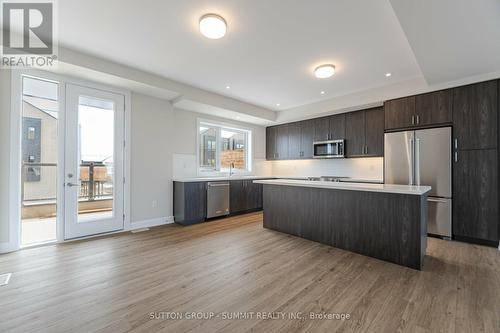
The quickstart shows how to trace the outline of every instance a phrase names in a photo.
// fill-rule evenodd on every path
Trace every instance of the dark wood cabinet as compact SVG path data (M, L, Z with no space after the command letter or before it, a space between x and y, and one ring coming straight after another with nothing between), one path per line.
M365 144L366 146L365 151L365 155L370 156L377 156L384 157L384 109L381 107L370 109L365 111Z
M276 155L277 139L276 137L277 131L275 126L271 127L267 127L266 130L266 159L268 160L272 160L276 159Z
M335 115L328 117L330 140L338 139L342 139L345 138L346 120L346 114L338 114L340 115Z
M206 217L207 204L207 193L206 182L174 182L174 214L175 222L181 224L186 225L198 223L204 221Z
M276 159L280 160L287 159L288 157L288 150L289 130L289 125L287 124L283 124L285 125L280 125L276 127Z
M266 128L266 160L275 160L286 159L288 158L289 136L289 124L285 124L283 125L279 125Z
M415 96L411 96L387 101L384 103L385 119L385 129L395 129L406 128L415 125Z
M498 81L489 81L476 84L455 88L453 90L453 119L455 144L459 150L475 149L488 149L497 147L498 117Z
M232 214L242 212L246 210L246 195L244 187L244 180L230 180L230 213Z
M288 158L291 159L297 159L301 158L301 152L302 154L301 145L301 124L300 122L296 122L294 123L290 123L288 126Z
M347 157L354 157L361 156L365 154L365 111L357 111L355 112L351 112L346 115L346 123L345 148Z
M257 184L253 183L253 180L230 180L230 211L231 215L245 213L262 209L262 184Z
M314 123L314 141L325 141L329 140L330 130L330 126L329 117L324 117L320 118L313 119Z
M312 120L301 121L301 140L300 144L301 148L301 159L309 159L313 158L313 153L314 131L314 121Z
M415 96L415 113L416 117L415 121L416 125L422 126L444 124L451 123L452 121L453 95L452 90L443 90Z
M462 237L479 240L498 242L499 238L498 230L499 218L498 183L498 158L496 149L489 149L487 150L475 150L457 151L457 158L454 164L453 179L453 234L457 237Z
M346 144L346 157L366 157L383 156L384 134L384 109L380 107L371 109L347 113L346 116L346 128L345 132Z

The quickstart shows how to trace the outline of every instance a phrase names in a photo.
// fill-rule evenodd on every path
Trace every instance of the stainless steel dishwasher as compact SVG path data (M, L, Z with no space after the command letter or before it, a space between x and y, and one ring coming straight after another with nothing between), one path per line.
M227 215L230 213L229 208L229 196L230 186L229 182L208 182L207 189L207 218L210 218Z

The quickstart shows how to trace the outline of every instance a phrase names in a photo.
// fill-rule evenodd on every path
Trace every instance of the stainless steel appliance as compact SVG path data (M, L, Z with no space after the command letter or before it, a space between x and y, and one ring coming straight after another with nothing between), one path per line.
M313 158L341 158L345 157L344 155L345 139L336 139L338 140L333 140L314 142L313 145Z
M230 213L229 208L229 192L230 186L229 182L208 182L207 187L207 218L210 218L227 215Z
M386 133L384 143L385 154L384 159L384 182L390 184L426 185L433 187L428 196L428 233L448 238L451 237L452 213L452 191L451 166L452 162L451 135L451 127L438 128L399 132Z

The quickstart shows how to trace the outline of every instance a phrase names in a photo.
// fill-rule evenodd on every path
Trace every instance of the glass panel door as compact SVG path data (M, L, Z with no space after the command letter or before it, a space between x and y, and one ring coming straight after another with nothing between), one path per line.
M123 229L123 208L124 192L123 183L124 101L124 96L99 90L68 84L66 88L67 102L66 131L65 196L66 200L65 239L80 237Z
M21 175L21 246L29 246L53 241L57 239L56 228L58 200L57 189L59 133L59 83L29 76L22 76L22 133L21 144L22 148Z

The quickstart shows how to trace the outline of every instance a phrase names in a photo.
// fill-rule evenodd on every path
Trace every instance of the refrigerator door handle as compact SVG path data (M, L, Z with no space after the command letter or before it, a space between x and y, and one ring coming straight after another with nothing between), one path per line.
M420 140L421 139L417 138L415 140L415 185L420 185Z
M410 144L410 150L409 177L409 185L414 185L414 140L412 139L409 140Z

